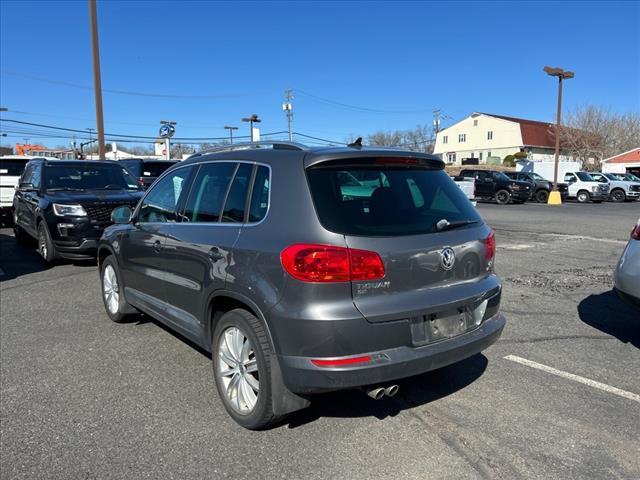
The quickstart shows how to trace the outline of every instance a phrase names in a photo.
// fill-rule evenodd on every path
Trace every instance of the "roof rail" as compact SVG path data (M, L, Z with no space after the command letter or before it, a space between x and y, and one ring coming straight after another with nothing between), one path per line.
M209 148L196 153L187 158L193 158L204 154L213 153L218 153L227 151L255 149L267 146L270 146L274 149L287 150L306 151L310 149L305 145L300 143L284 141L260 141L256 142L244 142Z

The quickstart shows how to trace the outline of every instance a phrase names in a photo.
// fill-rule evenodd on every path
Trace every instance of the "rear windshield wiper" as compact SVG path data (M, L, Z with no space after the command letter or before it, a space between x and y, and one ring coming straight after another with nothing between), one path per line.
M467 225L476 224L478 223L478 221L472 220L465 220L449 222L448 220L442 219L435 224L434 229L437 231L445 231L462 227Z
M56 188L49 188L46 190L50 192L53 191L84 191L86 190L81 188L65 187L58 187Z

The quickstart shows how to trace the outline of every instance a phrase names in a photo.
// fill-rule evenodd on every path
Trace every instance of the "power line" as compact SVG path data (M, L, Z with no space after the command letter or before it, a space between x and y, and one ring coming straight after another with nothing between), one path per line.
M162 98L185 99L203 100L204 99L215 99L234 98L259 96L272 94L275 92L238 93L230 94L208 95L184 95L140 92L111 89L102 89L102 91L107 93L131 96ZM4 75L19 77L47 83L59 85L92 91L93 87L69 82L45 78L11 71L4 70L0 72Z
M388 110L373 108L363 107L344 103L332 100L317 96L296 88L296 92L305 96L324 103L331 105L358 111L373 113L390 114L416 114L429 112L433 109L423 109L410 111L396 110Z

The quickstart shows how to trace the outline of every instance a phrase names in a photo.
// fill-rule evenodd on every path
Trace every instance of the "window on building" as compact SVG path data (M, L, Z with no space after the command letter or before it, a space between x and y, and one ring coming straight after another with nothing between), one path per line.
M487 158L491 157L491 151L489 151L487 155Z
M482 161L483 159L483 152L479 152L479 161Z
M459 135L458 139L459 143L465 142L466 140L466 134L459 134Z
M447 144L448 142L448 136L443 136L443 144Z
M448 163L456 163L456 154L454 153L450 153L446 155L448 156L447 157Z
M474 126L478 126L478 120L474 120L473 124Z
M487 134L487 140L492 140L493 136L493 131L488 131Z

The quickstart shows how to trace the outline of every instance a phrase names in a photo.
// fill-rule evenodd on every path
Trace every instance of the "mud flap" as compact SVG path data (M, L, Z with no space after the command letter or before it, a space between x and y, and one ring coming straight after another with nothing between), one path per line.
M310 405L310 400L304 397L295 394L286 387L283 380L280 366L276 355L271 353L270 358L273 411L275 415L283 415L303 409Z

